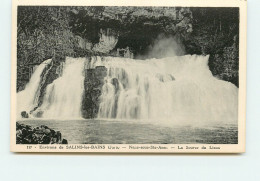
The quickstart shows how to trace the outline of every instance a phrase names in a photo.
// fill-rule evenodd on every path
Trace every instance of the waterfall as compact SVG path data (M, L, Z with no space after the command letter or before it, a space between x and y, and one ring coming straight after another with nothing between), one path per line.
M62 64L62 70L59 77L47 86L45 95L43 99L43 103L41 107L40 107L38 111L43 111L43 118L54 118L58 119L79 118L81 117L81 108L82 96L84 89L84 68L86 59L80 58L76 59L72 58L66 58L66 62Z
M38 103L39 93L39 89L41 82L42 74L47 65L51 63L51 59L48 59L42 63L37 67L36 68L30 79L29 83L26 85L25 89L17 94L17 116L19 117L21 116L21 112L24 111L29 112L36 107Z
M91 57L91 59L81 58L67 58L60 68L59 77L47 86L44 95L42 105L38 108L36 112L41 112L43 118L51 119L56 118L73 119L81 117L81 112L84 89L85 69L93 69L98 66L106 66L107 72L99 99L99 103L98 118L109 119L136 119L162 121L191 122L237 122L238 114L238 88L229 82L220 80L214 77L210 71L208 65L208 56L187 55L157 59L138 60L134 59L117 57ZM42 73L46 65L51 60L47 60L37 68L24 91L18 93L18 114L22 111L31 111L37 104L35 101L38 95L37 90L39 89Z
M103 87L100 106L98 116L100 118L133 119L143 119L169 121L169 120L184 121L193 121L200 123L206 121L211 121L236 122L238 115L238 88L232 84L228 82L220 80L212 76L208 66L208 56L185 55L187 56L165 58L161 59L137 60L123 58L107 57L95 60L90 64L102 65L108 68L108 72L105 85Z
M81 106L82 96L84 89L84 68L86 60L85 58L79 59L70 58L66 58L65 62L61 63L60 67L58 67L56 71L60 76L45 88L42 105L38 108L38 103L41 89L48 75L48 70L44 71L46 67L46 65L50 63L51 59L44 62L37 67L31 78L24 91L18 92L17 97L17 117L21 119L21 112L25 111L30 114L30 117L40 117L53 119L54 118L62 119L73 118L81 118Z

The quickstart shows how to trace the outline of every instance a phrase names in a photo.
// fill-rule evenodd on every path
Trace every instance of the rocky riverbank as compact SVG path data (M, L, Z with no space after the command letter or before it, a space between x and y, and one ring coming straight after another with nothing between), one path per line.
M62 134L58 131L55 131L46 126L42 125L34 128L28 125L17 123L16 124L16 144L68 144L68 142L67 140L62 138Z

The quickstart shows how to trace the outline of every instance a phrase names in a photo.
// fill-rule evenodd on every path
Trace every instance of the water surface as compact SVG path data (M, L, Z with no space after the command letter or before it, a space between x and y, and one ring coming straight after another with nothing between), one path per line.
M31 120L19 121L17 122L22 123L36 127L41 125L45 125L54 130L62 133L63 138L67 139L69 144L238 144L238 133L237 126L231 124L208 126L192 126L186 125L179 126L154 124L149 122L133 121L99 120L62 120L64 121L56 120L40 120Z

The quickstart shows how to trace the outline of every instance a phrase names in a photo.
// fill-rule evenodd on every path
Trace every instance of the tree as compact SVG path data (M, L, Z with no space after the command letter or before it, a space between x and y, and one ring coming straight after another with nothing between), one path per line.
M28 81L28 74L32 66L37 65L41 63L45 60L52 57L57 56L63 56L73 55L74 52L75 40L74 36L70 30L69 21L68 8L66 7L35 6L19 6L18 9L17 34L17 77L18 81L24 79Z

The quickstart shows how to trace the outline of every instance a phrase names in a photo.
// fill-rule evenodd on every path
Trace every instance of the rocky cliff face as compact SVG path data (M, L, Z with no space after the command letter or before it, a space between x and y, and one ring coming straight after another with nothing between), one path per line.
M176 48L175 55L192 54L204 55L209 54L210 58L209 66L213 74L221 79L229 81L238 86L238 45L234 48L233 44L235 43L234 37L238 37L239 31L239 12L238 8L205 8L183 7L74 7L71 11L72 32L91 43L91 51L100 52L116 56L125 56L117 52L128 48L133 56L127 56L137 58L154 58L159 53L150 54L150 52L154 52L152 47L158 44L158 38L163 37L170 41L175 40L180 48ZM231 63L231 59L224 55L228 50L233 56ZM176 46L170 43L165 45L167 49L171 46ZM232 63L232 70L227 71ZM169 56L168 52L162 54ZM103 32L111 32L106 34Z
M239 34L239 8L206 8L184 7L104 7L100 6L96 7L80 7L20 7L18 11L18 43L17 63L18 67L17 72L17 91L23 90L30 77L30 73L33 66L39 64L45 60L56 56L57 52L61 52L61 57L69 56L76 57L88 57L97 55L102 56L118 56L143 59L150 58L157 58L158 53L154 49L154 45L158 44L158 38L162 37L170 42L174 39L179 47L173 52L177 55L192 54L210 54L209 67L213 74L221 79L229 81L238 86L238 64L239 58L238 54ZM162 44L161 49L168 48L176 44ZM169 56L167 51L161 55Z
M95 7L76 7L71 10L72 24L72 31L87 42L91 42L93 46L85 46L89 48L94 51L108 53L112 50L116 50L118 48L122 49L129 47L135 55L144 53L150 44L161 34L175 35L180 33L185 34L192 32L192 14L189 8L167 7ZM80 45L80 47L85 47Z
M36 102L38 102L37 106L32 110L29 113L34 115L36 117L42 117L43 112L40 110L39 112L38 108L42 105L44 97L44 96L46 93L47 86L60 76L61 66L62 66L62 62L64 62L65 58L61 56L56 56L58 57L53 57L53 58L50 64L46 66L41 75L40 85L39 86L37 91L39 96L35 99L37 99ZM28 113L24 112L22 115L23 118L28 118Z
M97 66L96 68L92 69L86 69L85 71L84 90L82 102L82 117L85 118L96 118L98 113L100 101L101 91L102 93L102 87L104 84L104 78L107 74L107 69L103 66Z
M95 52L109 53L110 51L114 49L118 41L118 36L114 34L116 33L111 33L112 29L111 31L109 28L105 30L101 29L100 30L100 36L99 43L95 44L92 50Z

